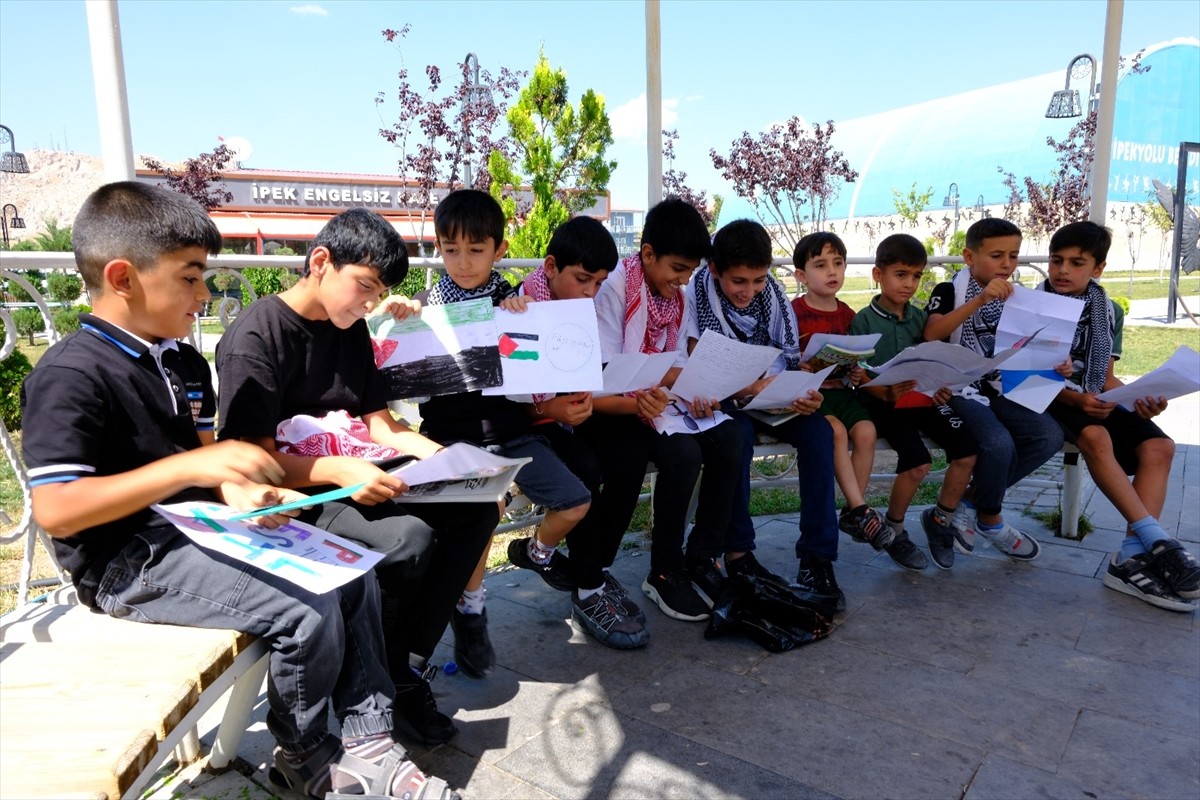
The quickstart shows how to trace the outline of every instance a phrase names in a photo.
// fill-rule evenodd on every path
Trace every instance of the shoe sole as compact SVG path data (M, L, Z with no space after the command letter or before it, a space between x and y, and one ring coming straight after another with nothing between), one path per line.
M1181 599L1176 600L1143 593L1138 588L1127 583L1118 577L1106 572L1103 577L1103 583L1106 587L1141 600L1151 605L1168 610L1183 612L1191 612L1197 609L1197 604L1188 602Z
M1040 544L1037 543L1036 540L1030 539L1034 544L1034 550L1029 554L1025 555L1019 554L1015 554L996 548L996 549L1011 560L1018 562L1026 562L1034 560L1040 555L1041 549Z
M969 544L956 530L953 535L953 547L959 554L966 555L972 555L975 550L975 544Z
M697 622L707 621L712 615L706 612L702 615L688 615L671 608L652 585L646 580L642 586L643 591L660 609L666 616L682 621Z
M649 632L644 630L641 636L635 639L626 634L612 634L601 631L602 635L598 634L585 620L580 619L573 606L570 620L573 629L590 636L602 645L619 650L630 650L639 649L647 645L649 641Z

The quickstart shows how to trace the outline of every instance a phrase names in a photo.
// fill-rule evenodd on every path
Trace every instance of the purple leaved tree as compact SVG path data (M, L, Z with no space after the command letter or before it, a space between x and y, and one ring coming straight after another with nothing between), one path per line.
M1065 138L1060 141L1047 136L1047 144L1057 155L1057 165L1048 182L1041 183L1028 176L1018 180L1013 172L998 168L1010 193L1010 197L1004 208L1005 218L1019 225L1028 236L1036 241L1043 241L1065 223L1086 219L1090 208L1089 179L1094 159L1094 140L1096 128L1096 113L1091 112L1072 127Z
M166 187L193 198L209 212L233 200L233 195L227 189L222 181L221 171L235 157L233 152L222 143L210 153L202 153L196 157L187 159L180 170L165 165L159 160L144 156L142 160L146 168L164 175Z
M836 198L843 184L855 181L859 174L851 168L843 153L833 148L832 139L835 128L831 120L824 125L813 124L811 131L800 117L793 117L754 137L747 132L733 142L728 156L722 156L710 149L711 162L734 187L735 192L750 203L761 221L771 230L776 242L790 252L805 232L805 222L812 231L824 228L828 205Z

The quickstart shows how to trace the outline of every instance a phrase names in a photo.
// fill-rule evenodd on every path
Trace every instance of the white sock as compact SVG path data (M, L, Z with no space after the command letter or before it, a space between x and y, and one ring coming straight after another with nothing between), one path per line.
M476 590L464 590L458 602L457 607L460 613L467 614L478 615L484 612L486 591L485 587L482 585Z

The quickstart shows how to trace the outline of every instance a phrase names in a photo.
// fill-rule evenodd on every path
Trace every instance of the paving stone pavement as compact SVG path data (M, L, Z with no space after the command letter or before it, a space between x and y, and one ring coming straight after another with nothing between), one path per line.
M1125 527L1105 499L1090 487L1085 508L1096 529L1080 543L1057 539L1030 514L1057 503L1056 491L1015 488L1007 510L1029 509L1019 523L1044 544L1040 559L1020 565L987 548L957 560L952 571L903 572L884 555L843 536L836 574L850 601L830 638L785 654L771 655L744 638L702 639L703 624L671 621L646 601L651 643L638 652L608 650L570 625L568 595L552 591L533 574L509 567L488 576L489 615L499 666L487 680L441 674L433 684L440 708L456 718L461 734L449 745L411 750L421 766L463 788L466 798L961 798L975 800L1022 798L1200 798L1200 622L1197 614L1163 611L1102 587L1100 576ZM265 774L273 743L265 728L263 692L236 771L212 777L195 765L165 776L151 796L248 800L271 796ZM1200 553L1200 445L1179 445L1163 520L1193 552ZM795 570L796 515L756 518L760 561L789 578ZM642 537L630 535L613 571L632 590L641 585L649 563ZM453 657L449 633L433 659L442 664ZM917 508L906 519L916 542L923 543ZM201 725L207 745L216 720Z

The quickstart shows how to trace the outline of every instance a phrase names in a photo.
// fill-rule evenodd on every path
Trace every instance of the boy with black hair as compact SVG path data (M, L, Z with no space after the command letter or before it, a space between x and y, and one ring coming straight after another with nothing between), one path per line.
M998 381L984 380L956 392L949 405L964 422L978 443L978 458L971 484L950 524L955 550L966 555L974 551L977 534L1011 560L1026 561L1036 558L1041 550L1036 540L1006 523L1001 510L1005 491L1044 463L1063 446L1062 430L1048 414L1038 414L1001 395ZM1005 300L1013 293L1010 277L1017 268L1022 237L1019 227L1004 219L987 218L974 222L966 232L963 259L966 265L951 281L938 284L933 290L925 310L929 313L924 332L925 340L944 340L967 347L986 358L995 356L995 336ZM941 530L944 516L936 512L934 521Z
M1104 585L1164 609L1194 612L1200 593L1200 565L1192 554L1159 524L1175 449L1173 441L1150 419L1166 409L1166 398L1149 396L1136 400L1133 411L1099 399L1097 394L1124 384L1114 374L1114 365L1122 351L1123 310L1110 300L1098 281L1104 270L1112 236L1106 228L1091 221L1066 224L1051 236L1048 278L1039 289L1085 300L1068 359L1059 369L1069 382L1048 409L1064 430L1067 440L1077 445L1096 484L1128 522L1127 533L1118 553L1112 555L1103 579Z
M533 458L517 474L514 481L531 501L548 509L534 536L510 541L507 554L514 565L535 571L550 587L566 592L575 589L568 558L557 550L558 543L584 518L592 501L591 491L560 459L544 437L536 434L530 409L504 396L484 396L480 390L433 397L420 404L423 430L434 440L447 444L464 440L504 456ZM499 204L487 192L465 189L450 193L438 204L434 218L435 234L447 272L428 293L427 304L434 305L487 297L495 307L517 292L493 267L508 249L504 236L505 217ZM486 559L481 559L462 593L452 619L459 665L472 677L483 677L495 661L486 626L484 578Z
M833 460L835 476L847 502L839 517L838 527L856 540L870 543L877 549L884 549L897 564L912 570L922 570L928 565L925 556L901 530L895 532L866 501L865 494L872 470L877 436L875 425L854 390L867 379L865 369L858 365L824 384L821 389L824 399L820 410L833 429ZM802 350L813 334L848 334L855 312L836 296L845 280L847 250L841 239L831 232L816 232L805 236L798 242L793 255L794 274L798 283L806 287L806 292L792 301Z
M444 631L458 597L498 520L497 508L489 504L398 504L391 501L404 493L406 485L350 446L315 451L291 446L280 432L291 419L304 415L320 420L345 415L363 428L362 454L380 460L406 455L424 459L441 446L395 419L387 406L386 383L375 364L365 316L376 309L387 289L405 278L408 254L402 238L384 218L365 209L351 209L332 218L313 239L301 280L281 294L261 297L236 317L217 346L216 361L220 382L220 437L255 442L274 457L285 471L285 487L363 486L346 499L328 502L302 513L301 519L387 554L376 568L383 594L383 625L390 671L397 690L397 729L427 745L447 741L457 733L451 718L437 711L429 683L436 671L427 662Z
M750 469L756 432L762 432L795 447L804 456L798 465L801 505L800 534L795 547L800 564L798 583L836 600L837 611L844 609L844 597L836 583L833 568L838 548L838 530L835 507L832 429L823 415L814 413L822 403L821 392L812 391L805 397L795 398L790 408L798 415L774 427L736 409L748 402L782 371L799 369L800 339L791 307L782 286L770 276L772 248L769 234L760 223L743 219L725 225L714 235L708 267L701 269L687 295L687 332L689 349L694 348L706 329L745 343L779 348L782 352L765 377L736 392L722 408L740 424L745 442L738 484L732 503L731 522L725 538L725 570L730 576L740 573L766 578L775 578L754 558L754 527L749 513Z
M904 536L904 518L916 492L931 466L932 458L921 437L922 432L944 449L948 466L935 506L922 512L922 522L931 556L938 567L949 570L954 560L953 536L948 527L974 469L978 450L974 438L946 403L951 393L943 388L932 399L911 393L916 383L911 381L884 387L864 386L859 390L866 398L866 405L880 434L897 453L896 477L890 493L886 519L899 536ZM908 234L894 234L883 239L877 247L872 276L881 291L852 321L851 334L882 334L868 363L879 366L907 348L923 341L926 314L909 301L920 285L928 257L922 243ZM902 398L915 401L912 405L898 405Z
M571 600L572 619L576 626L605 645L619 649L635 649L649 642L644 613L609 569L617 554L624 531L599 527L598 504L594 503L582 519L565 536L569 550L570 577L574 585ZM593 298L620 258L611 234L597 219L578 215L554 230L542 266L525 277L517 297L505 299L500 305L510 311L525 311L529 302ZM594 499L599 496L602 483L601 468L591 448L573 431L592 415L592 395L588 391L558 395L538 394L526 406L538 435L545 438L565 465L585 484Z
M141 622L233 629L259 636L269 643L267 726L278 743L270 776L277 789L319 798L373 795L396 797L456 797L442 781L425 778L391 737L394 687L379 656L383 648L378 587L374 578L360 578L326 594L315 594L254 567L200 547L149 508L153 503L220 500L244 510L304 496L268 485L282 479L284 470L258 446L240 442L213 443L214 393L207 361L183 342L210 295L203 278L208 255L220 252L221 236L200 205L180 194L133 181L107 184L91 194L74 220L74 254L95 309L81 316L82 326L44 356L22 386L23 448L31 479L35 520L55 538L55 551L71 575L81 603L111 615ZM338 715L342 739L329 734L329 711ZM285 518L258 519L272 528Z
M602 467L604 483L598 502L598 527L616 537L627 530L641 491L646 465L652 460L659 469L654 498L650 573L641 588L667 616L686 621L706 620L725 580L714 559L722 552L745 441L737 424L728 418L702 432L667 434L658 432L652 422L669 408L696 424L717 414L717 400L696 398L692 403L672 403L662 386L618 396L594 399L594 415L578 429L592 446ZM684 201L672 197L656 205L646 215L639 251L623 260L604 283L595 300L601 348L605 361L620 352L676 353L675 365L662 381L670 387L687 358L683 286L710 251L709 233L699 213ZM698 478L700 482L699 504L694 524L683 553L688 506ZM700 587L710 600L703 600L693 585Z

